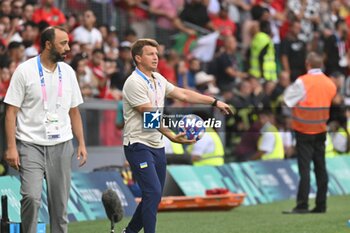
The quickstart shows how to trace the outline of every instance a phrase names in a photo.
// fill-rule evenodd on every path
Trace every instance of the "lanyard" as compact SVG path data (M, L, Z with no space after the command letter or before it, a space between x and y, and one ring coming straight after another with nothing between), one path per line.
M44 110L48 111L48 99L46 89L45 81L44 77L43 70L40 59L40 55L38 55L37 58L38 69L39 71L40 81L42 93L43 98ZM56 107L60 106L60 99L62 96L62 73L59 65L57 64L59 79L58 92L58 96L56 104Z
M136 73L144 79L147 83L152 92L154 92L155 96L156 107L160 107L158 105L158 99L157 86L155 82L154 84L154 88L151 82L142 71L140 71L136 66L135 72L136 70ZM159 80L157 79L158 85L160 89L161 87L161 85Z

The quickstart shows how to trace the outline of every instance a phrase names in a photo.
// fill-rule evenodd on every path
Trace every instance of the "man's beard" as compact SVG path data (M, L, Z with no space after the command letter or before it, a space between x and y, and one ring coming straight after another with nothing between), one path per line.
M64 60L65 57L56 50L57 49L53 47L50 51L50 54L49 55L51 60L55 63L59 62Z

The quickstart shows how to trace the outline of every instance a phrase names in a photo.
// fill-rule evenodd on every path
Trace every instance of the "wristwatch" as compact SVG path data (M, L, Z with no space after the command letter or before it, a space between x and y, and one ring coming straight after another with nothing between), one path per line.
M218 99L214 97L214 101L211 105L215 107L217 106Z

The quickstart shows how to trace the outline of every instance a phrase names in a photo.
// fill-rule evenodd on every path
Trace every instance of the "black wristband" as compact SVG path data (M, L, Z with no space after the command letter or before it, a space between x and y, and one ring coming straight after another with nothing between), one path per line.
M215 107L217 106L218 99L214 97L214 101L211 105Z

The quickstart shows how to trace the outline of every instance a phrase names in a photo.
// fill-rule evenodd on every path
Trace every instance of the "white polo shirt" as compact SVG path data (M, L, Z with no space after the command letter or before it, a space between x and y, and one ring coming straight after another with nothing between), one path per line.
M102 41L102 36L99 30L93 27L91 31L87 30L84 26L78 26L73 32L73 40L78 42L82 44L89 44L94 46L97 43L101 43Z
M57 66L54 72L49 71L43 67L43 73L45 81L45 85L48 101L48 112L57 112L59 118L60 138L54 140L46 139L46 132L44 123L46 116L46 112L44 108L40 78L36 56L19 65L12 76L9 88L5 97L4 102L10 105L20 108L17 117L16 138L23 141L45 146L55 145L69 140L73 138L71 123L69 115L70 108L76 107L82 103L83 101L75 73L73 69L67 64L63 62L58 63L62 73L62 94L61 107L56 108L58 93L59 74Z
M164 78L161 74L154 72L152 74L155 78L156 88L155 92L153 81L149 77L145 77L153 84L153 88L150 87L147 81L134 71L128 78L125 83L123 89L123 112L125 124L124 129L124 137L123 144L125 145L132 144L136 142L139 142L151 147L156 148L164 147L164 143L162 139L162 135L157 129L149 130L143 129L143 115L138 112L135 107L148 103L152 103L152 106L161 108L164 107L164 99L175 87Z

